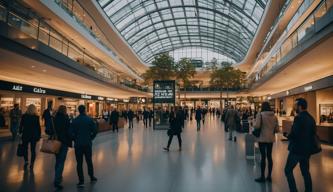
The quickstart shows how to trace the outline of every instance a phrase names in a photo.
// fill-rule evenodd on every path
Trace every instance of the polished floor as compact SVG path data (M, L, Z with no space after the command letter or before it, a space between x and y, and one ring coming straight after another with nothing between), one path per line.
M279 141L274 145L274 157L273 180L272 184L257 184L253 180L259 173L258 162L245 159L245 150L244 135L238 135L239 140L235 143L227 140L220 121L212 117L208 117L206 123L200 132L195 131L195 122L187 122L183 135L183 151L179 152L176 138L175 137L170 152L161 151L167 141L166 131L155 131L143 128L142 123L136 124L134 130L123 129L117 134L107 132L99 134L94 142L93 157L96 175L98 182L94 184L86 183L83 189L76 189L77 178L75 157L72 149L69 151L63 176L64 191L81 191L146 192L266 192L288 192L287 184L283 171L287 153L287 143ZM0 191L6 192L15 191L28 191L54 191L52 184L53 179L55 158L51 155L38 153L35 168L33 172L23 170L23 159L15 156L17 143L3 142L0 145ZM314 191L322 192L333 191L333 147L324 145L324 152L311 158L311 170L314 182ZM297 166L295 173L300 191L304 191L300 172Z

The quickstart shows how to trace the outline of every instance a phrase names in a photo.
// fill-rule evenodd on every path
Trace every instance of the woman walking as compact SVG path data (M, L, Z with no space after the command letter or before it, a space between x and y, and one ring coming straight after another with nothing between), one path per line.
M67 112L66 106L63 105L59 106L59 107L54 120L54 125L57 138L62 144L61 145L60 151L56 154L55 173L54 184L55 188L59 189L63 188L61 184L62 180L62 175L66 158L68 150L68 147L72 147L72 142L69 129L70 129L70 120L68 115Z
M24 147L24 158L25 162L24 166L25 170L27 168L29 164L28 159L28 146L30 143L31 156L30 165L30 169L33 170L35 158L36 158L36 153L35 151L37 142L40 140L41 136L41 129L40 125L39 116L37 115L37 111L35 105L31 104L32 105L29 105L27 110L25 114L22 117L20 125L19 130L20 135L22 135L22 143Z
M258 182L264 182L266 181L271 182L272 180L272 171L273 165L272 154L272 150L273 144L275 140L275 133L277 133L279 128L278 121L268 102L263 102L261 108L261 112L257 115L254 127L256 129L260 129L260 135L258 139L259 147L261 155L261 176L254 181ZM266 158L268 162L268 175L265 179Z
M183 120L181 108L178 108L180 109L176 111L176 113L172 110L170 113L169 120L170 124L170 128L168 131L169 138L167 147L164 148L165 151L169 151L170 146L174 135L177 135L179 147L179 151L181 151L182 145L181 133L182 131L182 122Z

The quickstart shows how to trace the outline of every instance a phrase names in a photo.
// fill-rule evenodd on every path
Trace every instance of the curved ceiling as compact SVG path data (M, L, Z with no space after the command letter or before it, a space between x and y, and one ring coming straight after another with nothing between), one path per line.
M149 63L155 55L184 47L199 47L208 48L213 51L233 59L237 62L242 61L248 50L256 32L268 0L98 0L99 4L114 25L127 42L134 50L142 60Z

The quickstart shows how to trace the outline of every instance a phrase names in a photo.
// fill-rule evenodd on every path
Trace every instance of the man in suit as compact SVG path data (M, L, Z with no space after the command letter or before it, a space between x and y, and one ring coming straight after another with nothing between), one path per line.
M290 191L292 192L296 192L297 188L294 177L293 172L294 169L299 162L300 167L304 181L305 187L305 192L312 192L312 181L310 171L310 163L309 163L311 155L320 152L321 148L320 147L319 141L316 141L316 123L313 117L308 113L307 108L307 101L302 98L297 98L294 107L297 114L294 120L291 131L289 135L285 135L289 141L289 145L288 147L289 153L285 167L285 175L286 175Z
M81 188L84 184L84 178L82 165L83 163L83 157L84 155L87 165L88 171L89 177L90 175L91 182L96 182L97 178L94 176L94 172L92 158L92 141L95 137L97 133L97 130L96 125L93 119L86 115L86 109L84 105L80 105L78 108L79 114L80 112L79 116L74 119L71 126L71 134L74 141L75 153L76 158L77 162L77 172L79 179L79 183L76 185Z
M128 112L127 111L127 116L129 124L129 129L132 128L133 128L133 123L134 113L130 108Z
M118 133L118 128L119 114L116 108L115 107L111 113L110 118L110 124L112 124L112 129L114 133L116 129Z

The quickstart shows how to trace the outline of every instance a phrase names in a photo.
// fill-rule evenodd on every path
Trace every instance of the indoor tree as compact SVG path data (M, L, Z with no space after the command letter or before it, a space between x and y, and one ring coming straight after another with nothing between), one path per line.
M213 87L219 87L220 89L220 104L222 108L222 89L226 89L227 95L228 97L228 93L229 89L236 88L241 88L245 82L245 75L246 73L238 69L236 69L230 65L223 65L225 66L219 69L215 69L211 74L210 85Z
M175 73L175 63L173 58L167 53L163 53L154 57L154 60L152 61L152 65L146 72L142 74L142 76L144 80L147 85L152 85L153 81L156 80L170 80L174 79Z
M189 58L182 58L176 63L175 68L175 78L180 81L181 84L184 89L185 93L185 96L184 96L186 99L186 88L190 86L191 85L190 81L191 77L192 79L196 73L195 67L194 66ZM179 100L180 98L180 92L179 94Z

